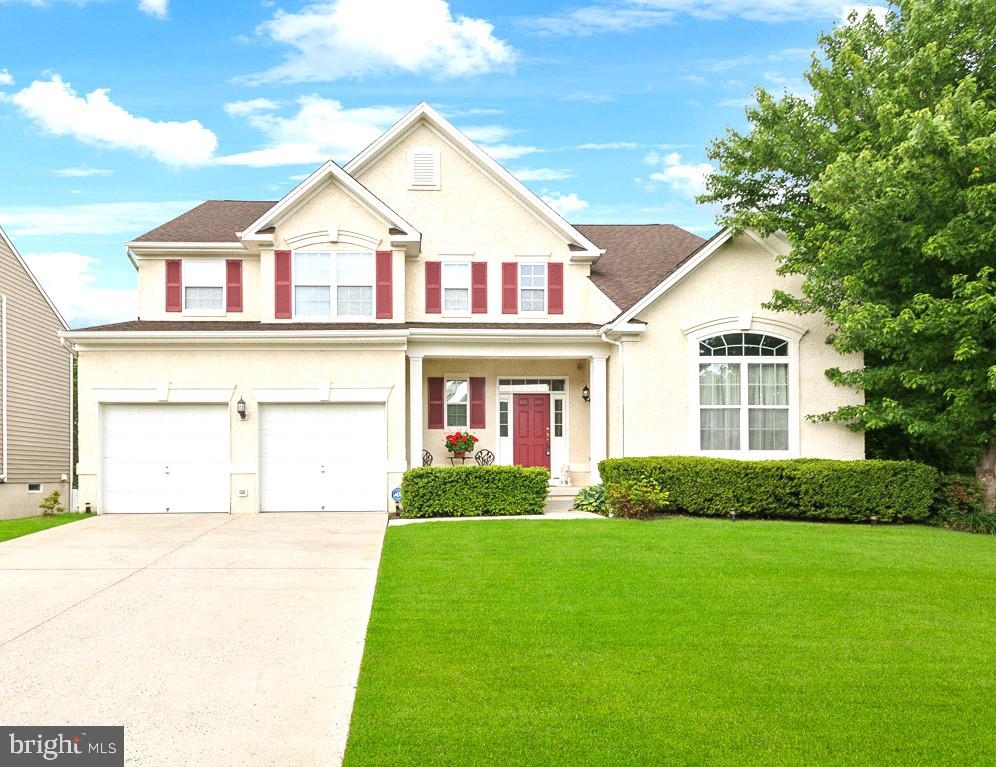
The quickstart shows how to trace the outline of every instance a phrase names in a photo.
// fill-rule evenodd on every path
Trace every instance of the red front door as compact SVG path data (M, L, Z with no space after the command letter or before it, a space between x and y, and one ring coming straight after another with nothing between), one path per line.
M513 405L514 463L521 466L550 468L550 396L546 394L513 394Z

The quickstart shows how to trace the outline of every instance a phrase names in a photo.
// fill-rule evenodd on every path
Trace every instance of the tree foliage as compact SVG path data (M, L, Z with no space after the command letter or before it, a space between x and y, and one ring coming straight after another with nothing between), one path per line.
M781 273L803 276L801 296L776 291L771 308L802 313L823 312L834 332L830 340L840 352L864 352L865 368L854 371L829 370L831 380L865 391L865 404L845 407L821 417L905 440L904 456L926 458L949 470L974 464L996 441L996 271L996 4L989 0L898 0L884 22L855 15L822 37L806 77L813 95L773 95L757 88L757 104L747 110L749 131L730 130L710 145L709 156L719 164L701 201L721 204L721 222L738 230L753 228L765 233L782 231L794 247L780 265Z

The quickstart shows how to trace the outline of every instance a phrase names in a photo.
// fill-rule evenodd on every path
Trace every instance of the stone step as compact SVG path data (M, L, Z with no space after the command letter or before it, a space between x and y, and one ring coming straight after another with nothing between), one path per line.
M559 496L555 497L548 497L544 505L544 513L548 513L554 511L568 511L572 509L574 498L569 496Z
M581 488L577 486L565 486L557 484L559 485L551 485L549 488L548 497L568 497L573 499L578 493Z

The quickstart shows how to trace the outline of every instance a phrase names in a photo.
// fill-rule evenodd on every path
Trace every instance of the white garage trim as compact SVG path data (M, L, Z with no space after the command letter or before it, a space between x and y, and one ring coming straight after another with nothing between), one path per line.
M125 387L110 385L97 385L92 387L97 403L150 403L165 402L188 403L230 403L235 390L235 385L225 386L178 385L165 383L153 385L134 387Z
M314 386L294 386L259 388L252 390L253 398L260 404L337 402L338 403L386 403L393 388L392 386L382 387L346 387L322 382Z

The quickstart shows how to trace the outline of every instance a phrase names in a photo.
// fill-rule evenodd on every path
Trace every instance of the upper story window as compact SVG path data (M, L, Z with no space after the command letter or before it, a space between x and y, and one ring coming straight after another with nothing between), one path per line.
M408 152L409 185L411 189L438 190L440 186L440 160L438 150L427 147L419 147Z
M699 446L702 451L788 451L790 447L790 408L789 343L784 339L762 333L735 332L721 334L700 340L698 344L698 378Z
M295 252L292 271L294 282L294 316L299 317L328 318L333 317L372 317L375 272L374 255L368 252L351 253L343 252Z
M471 314L471 264L467 262L443 262L441 272L443 303L443 313L448 315L467 316Z
M225 314L225 262L221 260L204 261L187 259L183 261L183 311L192 314Z
M547 311L547 263L520 263L519 268L519 313L526 313L541 314Z

